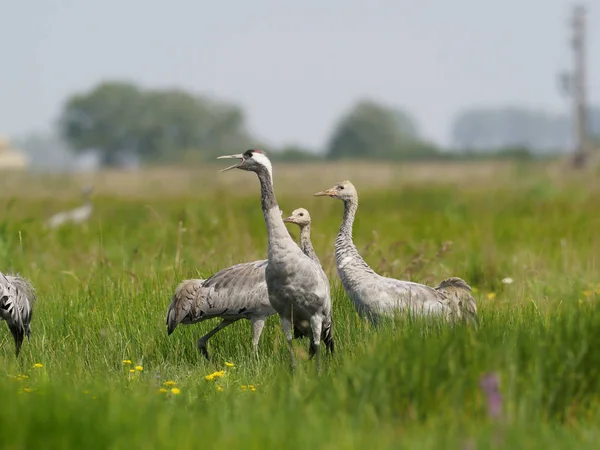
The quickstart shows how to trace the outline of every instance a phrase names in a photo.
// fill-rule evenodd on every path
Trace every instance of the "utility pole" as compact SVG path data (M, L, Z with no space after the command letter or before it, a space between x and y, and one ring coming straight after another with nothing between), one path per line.
M577 168L581 168L585 166L589 159L588 124L587 96L586 75L587 68L586 55L586 8L582 5L575 5L573 9L572 26L573 71L572 76L571 94L574 102L573 109L575 138L575 146L573 160L573 166Z

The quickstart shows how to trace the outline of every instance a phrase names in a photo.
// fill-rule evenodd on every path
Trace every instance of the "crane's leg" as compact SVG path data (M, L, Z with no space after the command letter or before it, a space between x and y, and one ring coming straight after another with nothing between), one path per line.
M295 370L296 364L295 354L294 354L292 338L294 337L292 332L293 328L291 320L280 315L280 320L281 324L288 346L290 354L291 362L290 361L292 373Z
M215 334L233 323L239 319L223 319L217 326L205 335L200 338L197 344L200 350L206 359L210 361L210 358L206 348L207 341Z
M258 357L258 346L260 339L265 323L265 318L261 317L259 318L251 318L251 322L253 334L253 347L255 356Z
M312 342L314 345L314 353L316 358L317 372L319 375L321 372L321 359L320 344L322 328L322 324L323 320L321 316L317 315L313 315L310 320L310 324L312 333Z

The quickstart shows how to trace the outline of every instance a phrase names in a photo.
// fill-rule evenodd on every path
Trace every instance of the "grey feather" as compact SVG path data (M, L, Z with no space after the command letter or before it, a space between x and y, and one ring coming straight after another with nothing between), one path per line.
M0 320L5 320L13 336L15 343L16 356L18 356L25 336L29 339L31 334L31 322L36 296L35 290L33 286L29 281L17 274L11 275L5 275L0 272Z

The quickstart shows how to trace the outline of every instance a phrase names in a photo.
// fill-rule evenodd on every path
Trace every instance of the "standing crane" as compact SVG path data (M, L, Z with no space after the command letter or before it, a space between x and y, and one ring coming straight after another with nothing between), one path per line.
M337 269L345 290L352 301L358 314L375 322L383 315L392 315L401 310L407 310L420 314L440 315L450 320L462 318L477 320L477 310L470 286L462 279L455 277L444 280L434 288L420 284L381 276L371 269L358 252L353 242L352 232L353 224L358 206L358 194L353 184L344 180L327 190L316 193L315 196L327 196L344 201L344 216L334 245Z
M291 237L282 219L273 188L272 165L266 154L258 150L250 149L241 154L222 156L218 158L240 159L240 162L223 170L239 169L256 173L261 184L261 204L268 235L268 262L265 272L269 301L279 316L290 354L291 369L295 369L296 363L292 342L293 336L292 331L295 327L299 333L310 338L317 364L317 372L321 372L321 361L320 344L322 339L329 352L333 352L332 310L329 281L320 264L304 254Z
M57 228L66 223L71 222L77 224L82 223L88 220L92 214L93 208L90 196L93 190L91 187L83 187L81 191L84 202L82 206L70 210L57 213L48 219L47 224L48 228Z
M254 353L258 355L258 346L266 319L276 313L269 301L265 276L265 269L269 260L260 260L235 265L221 270L205 280L201 279L184 280L177 288L167 312L166 322L170 336L178 324L189 325L218 317L222 319L218 325L198 341L198 347L206 359L210 359L207 349L207 342L216 333L241 319L250 320L252 328ZM310 242L310 217L307 213L297 221L290 220L298 210L295 210L291 217L284 220L300 226L302 248L314 255L314 251ZM304 335L296 328L294 337L300 338Z
M0 272L0 320L6 321L14 339L16 350L16 355L18 358L25 335L30 339L31 329L30 324L32 316L32 309L36 299L35 290L30 282L17 274L13 275L5 275Z

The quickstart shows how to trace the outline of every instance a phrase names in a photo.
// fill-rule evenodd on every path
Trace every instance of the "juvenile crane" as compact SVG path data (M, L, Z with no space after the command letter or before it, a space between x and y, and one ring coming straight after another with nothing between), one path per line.
M169 336L179 323L188 325L219 317L223 319L217 326L198 341L198 346L203 355L208 359L207 342L215 334L240 319L246 319L251 321L254 353L258 354L258 346L266 319L276 313L269 302L265 274L265 269L269 260L261 260L252 262L238 264L221 270L207 279L192 279L181 282L177 288L167 312L166 322ZM307 211L305 216L300 216L298 221L293 221L296 211L286 221L297 224L301 229L301 242L306 250L314 254L310 240L310 217ZM303 337L302 333L296 328L294 337Z
M0 320L5 320L13 336L16 350L16 355L18 358L25 335L30 339L31 329L30 324L32 316L32 309L36 299L35 291L32 285L29 281L18 275L5 275L0 272Z
M300 208L293 211L291 215L283 220L283 222L297 224L300 228L300 247L303 253L320 265L320 262L312 245L310 235L311 218L309 213L305 208Z
M470 286L462 279L455 277L444 280L434 288L420 284L381 276L371 269L358 252L353 242L352 232L353 224L358 206L358 194L352 183L344 180L327 190L316 193L315 196L327 196L344 201L344 216L335 243L335 254L337 270L345 290L352 301L358 313L376 323L382 315L392 315L401 310L407 310L420 314L429 314L442 316L449 320L464 318L469 319L477 319L477 310Z
M330 290L329 282L320 264L304 254L291 237L282 219L277 201L274 193L271 162L266 155L258 150L251 149L242 154L223 156L218 158L240 159L240 162L223 170L237 169L255 172L259 179L261 187L261 204L268 235L268 262L265 272L269 301L279 316L290 354L290 360L292 371L296 365L292 342L292 328L295 327L299 333L310 338L317 364L317 371L321 372L321 359L320 344L322 339L328 350L333 351L332 317Z

